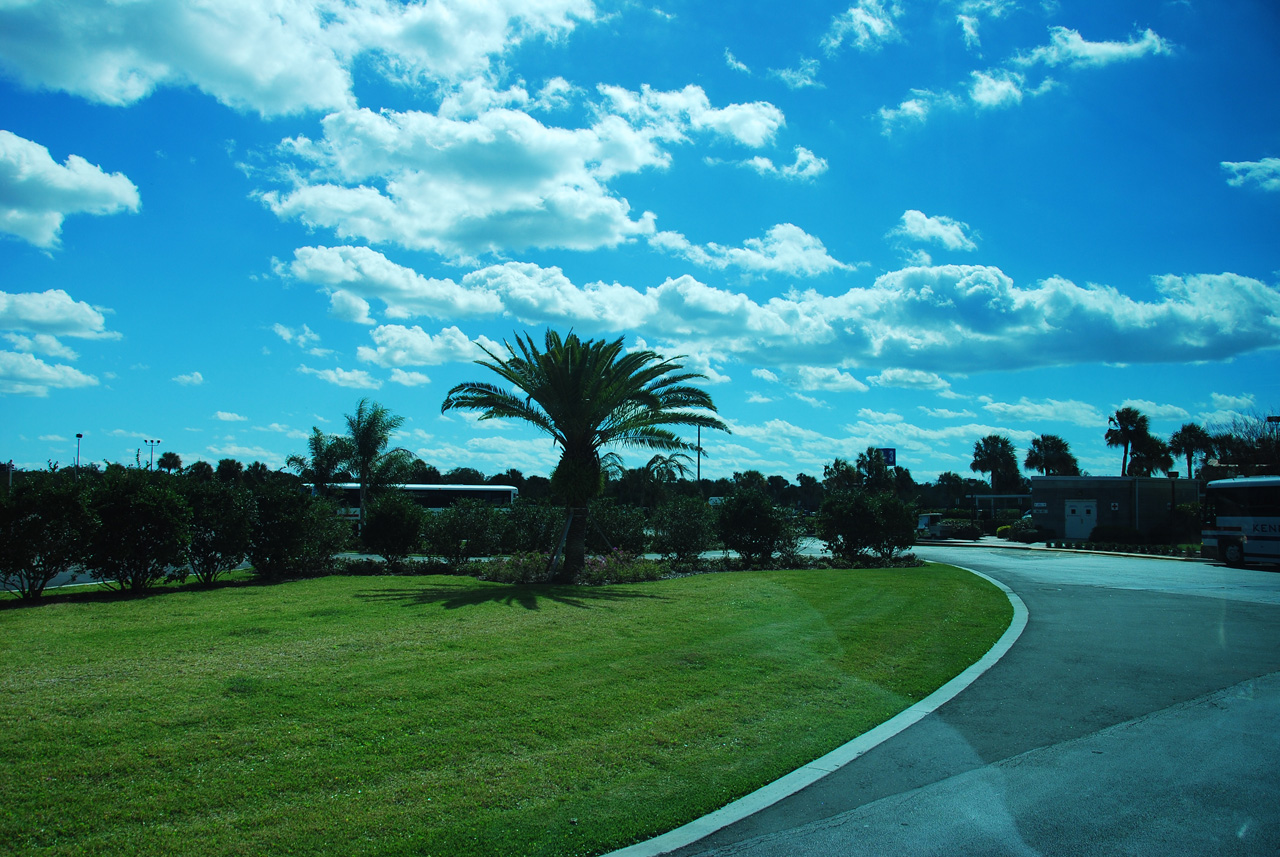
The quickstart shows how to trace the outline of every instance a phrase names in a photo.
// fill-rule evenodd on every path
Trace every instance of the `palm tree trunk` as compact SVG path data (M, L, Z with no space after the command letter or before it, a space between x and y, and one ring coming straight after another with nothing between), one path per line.
M564 560L556 576L556 583L573 583L585 566L585 543L588 521L588 509L584 506L570 508L571 519L564 549Z

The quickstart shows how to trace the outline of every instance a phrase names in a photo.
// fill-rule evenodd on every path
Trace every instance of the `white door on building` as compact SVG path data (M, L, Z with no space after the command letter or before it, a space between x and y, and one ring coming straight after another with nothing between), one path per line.
M1088 539L1096 525L1097 511L1097 505L1096 500L1067 500L1066 505L1065 530L1064 538L1083 540Z

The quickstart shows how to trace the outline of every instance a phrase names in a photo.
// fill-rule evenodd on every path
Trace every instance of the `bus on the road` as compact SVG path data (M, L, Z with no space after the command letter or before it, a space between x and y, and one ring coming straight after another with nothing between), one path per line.
M1280 477L1246 477L1211 481L1206 488L1203 509L1202 554L1207 558L1220 560L1231 566L1240 566L1256 562L1272 563L1280 562Z

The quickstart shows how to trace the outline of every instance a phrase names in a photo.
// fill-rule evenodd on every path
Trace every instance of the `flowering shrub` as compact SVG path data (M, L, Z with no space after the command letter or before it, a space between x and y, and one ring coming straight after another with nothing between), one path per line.
M655 580L663 576L664 568L659 562L635 556L624 551L615 549L607 554L588 556L583 571L577 579L578 583L594 585Z
M496 558L486 562L473 562L468 565L466 571L479 579L503 583L522 584L547 582L548 576L549 555L539 552L530 551L516 553L504 558Z

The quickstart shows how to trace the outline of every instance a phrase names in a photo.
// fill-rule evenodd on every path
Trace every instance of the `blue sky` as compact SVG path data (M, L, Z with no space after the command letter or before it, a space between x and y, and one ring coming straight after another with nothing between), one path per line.
M514 334L554 328L682 356L701 373L732 433L705 439L704 476L752 468L793 477L872 446L892 447L921 482L949 469L968 475L975 440L1005 433L1023 454L1035 434L1061 434L1090 474L1118 474L1121 456L1102 442L1109 413L1138 406L1165 438L1187 420L1211 425L1276 410L1280 298L1280 11L1271 0L1083 3L995 0L744 3L491 0L139 3L9 3L0 12L0 456L25 467L74 462L77 431L83 460L130 462L151 438L189 462L233 457L280 467L314 426L334 432L365 395L407 418L399 443L436 466L548 473L556 458L550 442L522 426L439 413L449 387L490 374L470 361Z

